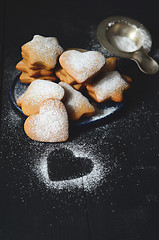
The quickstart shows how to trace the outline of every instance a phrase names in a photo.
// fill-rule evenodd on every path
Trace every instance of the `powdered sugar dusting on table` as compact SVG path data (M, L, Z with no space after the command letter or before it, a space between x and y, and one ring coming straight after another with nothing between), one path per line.
M83 189L86 191L90 192L94 190L102 184L105 178L105 177L107 173L108 175L111 170L104 162L100 161L100 157L93 153L89 143L86 147L86 144L81 144L77 145L77 144L66 143L64 147L66 149L71 150L75 158L79 158L88 159L92 161L93 167L91 171L89 173L82 177L77 177L70 179L55 181L50 180L49 174L48 173L48 169L47 158L52 149L47 150L36 164L35 163L34 170L35 172L39 178L39 180L45 183L47 187L48 188L52 191L59 190L57 191L66 190L71 191L75 189Z
M88 45L86 49L90 50L94 50L99 51L103 54L104 54L105 57L110 57L114 55L109 52L102 46L101 45L98 40L97 37L96 30L97 32L97 26L95 25L90 25L88 29Z

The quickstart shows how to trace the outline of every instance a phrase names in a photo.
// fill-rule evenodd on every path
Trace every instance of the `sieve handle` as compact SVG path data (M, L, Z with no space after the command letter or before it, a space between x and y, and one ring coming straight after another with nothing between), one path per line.
M154 74L158 72L159 70L159 66L157 62L147 54L143 48L142 46L140 49L133 53L133 57L132 58L138 65L141 70L145 73L150 74Z

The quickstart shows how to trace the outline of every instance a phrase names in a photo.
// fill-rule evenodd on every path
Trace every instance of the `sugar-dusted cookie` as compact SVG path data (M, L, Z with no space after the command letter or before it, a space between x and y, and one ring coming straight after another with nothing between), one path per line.
M17 100L17 105L20 105L24 114L28 116L38 113L39 111L40 104L45 100L49 98L61 100L63 99L65 93L64 90L59 84L45 80L38 79L31 83L22 97L20 95L20 99Z
M110 99L116 102L121 102L123 99L123 91L127 90L130 86L130 85L127 81L122 78L118 71L112 71L110 72L106 72L104 75L102 74L96 77L96 79L86 86L88 93L94 100L98 102L102 102L106 100Z
M21 95L20 96L16 101L17 106L21 108L22 102L23 97L25 93L24 93Z
M64 69L60 67L61 68L59 68L55 70L55 74L61 81L66 83L70 85L75 88L75 89L80 91L81 90L86 86L83 84L77 83Z
M41 76L37 78L30 77L28 74L29 73L23 72L22 72L19 78L21 79L19 80L23 83L29 83L27 84L31 83L39 78L45 80L55 81L57 79L55 75L54 76L54 72L52 75L48 76Z
M24 59L22 60L16 65L16 69L20 71L28 73L29 77L32 77L37 78L41 76L52 76L53 74L53 70L39 69L35 70L30 68L29 67L26 61Z
M29 59L29 58L25 53L21 52L21 53L23 60L24 62L25 60L25 64L26 62L29 68L30 69L35 70L44 69L45 68L46 70L45 66L41 65L43 64L38 63L35 65L31 65ZM49 68L48 70L50 70Z
M77 83L74 78L69 75L63 68L59 67L59 68L55 70L55 75L62 81L70 85L75 84Z
M74 84L73 83L72 87L77 90L80 91L85 87L85 85L78 83Z
M115 57L108 57L110 58L106 58L106 63L104 67L103 66L103 71L110 71L108 72L112 71L115 71L117 62L117 58Z
M65 71L78 83L82 83L91 78L95 76L102 68L105 64L105 58L103 54L97 51L92 51L82 52L75 50L69 50L62 53L59 59L60 64Z
M35 70L44 69L48 71L53 70L51 69L46 67L43 63L39 62L35 63L37 64L31 65L30 60L30 59L25 53L21 52L22 57L23 59L27 64L29 69Z
M68 117L66 109L63 103L59 100L47 99L41 103L39 113L31 116L27 118L24 124L24 130L27 135L32 139L36 141L45 142L62 142L67 141L69 134L69 128Z
M23 53L27 56L29 64L33 66L42 66L47 69L51 69L55 68L58 58L63 51L63 48L60 46L58 41L57 38L53 37L44 37L39 35L35 35L32 40L28 42L21 47Z
M28 68L25 60L24 59L22 60L16 64L16 68L18 71L27 72Z
M129 83L132 83L132 78L131 78L128 76L124 74L121 74L122 78Z
M94 107L90 104L89 100L80 92L76 90L71 86L64 82L60 82L59 85L63 87L65 91L65 94L64 103L66 107L69 117L70 120L77 120L82 116L84 115L87 116L93 115L95 111Z

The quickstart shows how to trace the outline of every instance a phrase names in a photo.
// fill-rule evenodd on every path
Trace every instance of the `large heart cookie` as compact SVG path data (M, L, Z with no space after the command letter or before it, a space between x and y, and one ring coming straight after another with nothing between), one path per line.
M75 50L69 50L62 53L62 54L59 59L59 61L63 69L72 77L79 83L82 83L91 78L98 73L105 64L105 58L103 54L97 51L92 51L82 52Z
M55 99L62 100L64 96L64 89L56 83L50 81L38 79L38 80L33 81L29 86L27 90L22 97L20 95L20 99L17 100L17 106L21 101L21 107L24 114L28 116L38 113L39 111L40 104L45 100L51 98Z
M67 141L69 135L68 124L68 117L66 109L63 103L59 100L47 99L41 104L39 113L28 117L25 122L24 125L24 130L27 135L32 139L37 141L46 142L62 142Z

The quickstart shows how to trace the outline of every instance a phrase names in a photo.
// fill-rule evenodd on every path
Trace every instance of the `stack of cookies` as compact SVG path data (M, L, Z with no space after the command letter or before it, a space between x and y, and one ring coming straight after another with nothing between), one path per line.
M22 53L21 51L22 57L23 58L16 66L17 70L21 71L20 80L23 83L30 83L39 78L41 79L54 81L56 78L54 71L56 65L59 57L63 51L63 48L59 45L58 40L54 37L44 37L39 35L35 35L32 40L28 42L21 47Z

